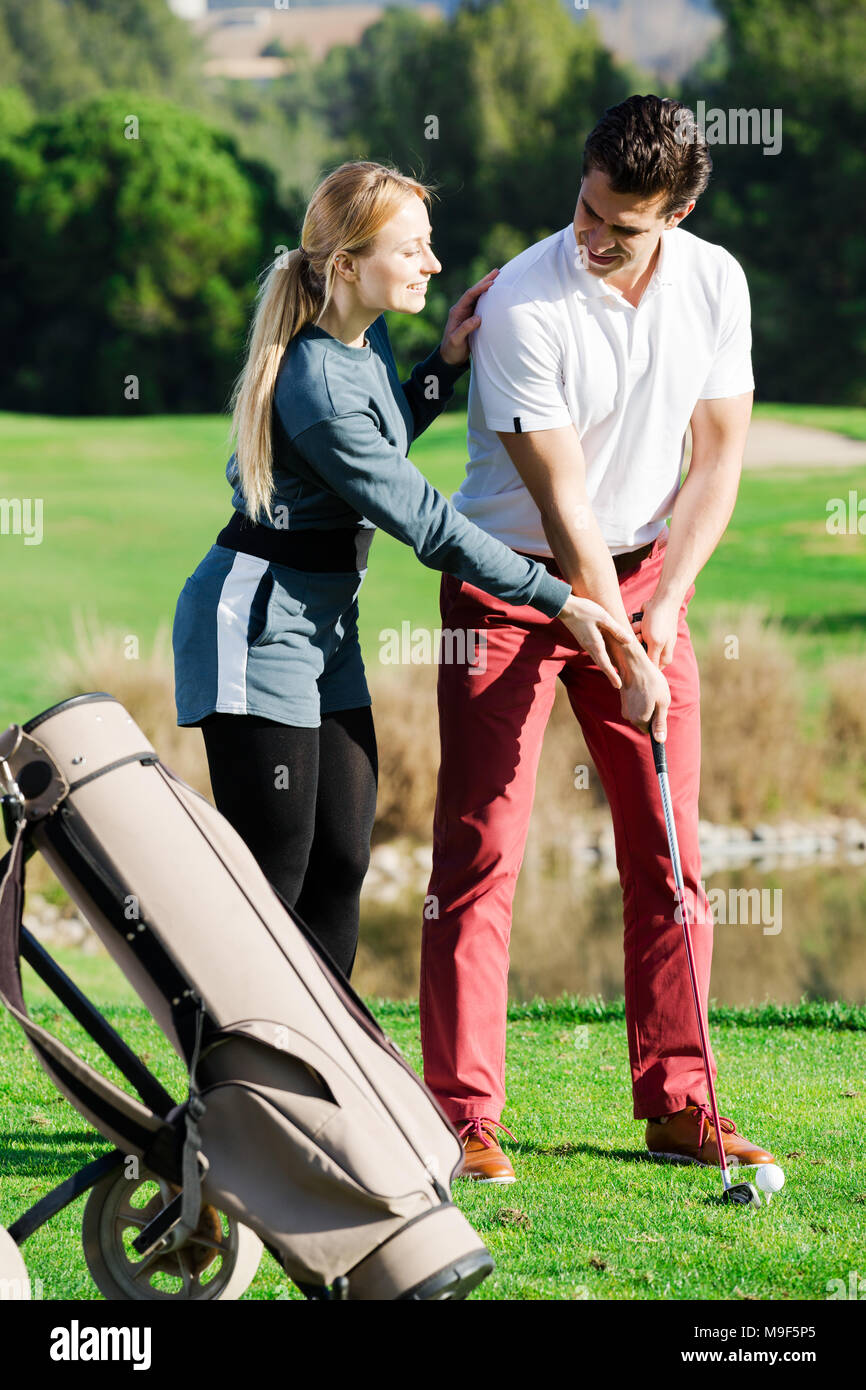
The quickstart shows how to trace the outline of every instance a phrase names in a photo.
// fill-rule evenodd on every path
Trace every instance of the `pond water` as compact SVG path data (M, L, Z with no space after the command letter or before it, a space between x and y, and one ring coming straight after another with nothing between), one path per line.
M716 919L711 998L721 1004L796 1003L801 997L866 1002L866 867L843 859L801 865L747 866L707 873L704 884ZM564 993L615 998L623 994L622 912L619 879L589 866L539 868L525 863L516 892L511 943L510 995L513 999L554 998ZM353 983L363 994L417 999L420 931L424 902L422 892L405 895L398 908L363 902L361 940Z

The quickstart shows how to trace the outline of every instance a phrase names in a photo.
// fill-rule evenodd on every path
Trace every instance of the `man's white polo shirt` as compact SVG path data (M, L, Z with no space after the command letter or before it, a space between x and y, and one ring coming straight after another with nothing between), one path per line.
M753 390L749 294L743 270L727 251L680 228L663 232L657 267L637 307L584 267L571 224L510 260L477 306L483 322L473 335L468 420L469 462L465 478L453 501L456 508L485 531L518 550L551 555L538 510L495 431L529 431L575 425L585 454L588 501L612 553L635 549L662 534L679 488L687 427L697 400L736 396Z

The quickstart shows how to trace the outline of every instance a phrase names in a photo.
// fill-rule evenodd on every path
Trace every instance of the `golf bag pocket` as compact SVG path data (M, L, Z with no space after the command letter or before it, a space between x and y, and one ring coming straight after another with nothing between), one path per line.
M218 1199L220 1208L256 1232L274 1249L288 1275L299 1282L331 1283L414 1218L442 1209L431 1193L419 1190L394 1197L364 1187L350 1171L346 1157L310 1134L290 1114L286 1092L257 1083L220 1082L200 1093L205 1107L199 1126L203 1151L207 1154L208 1170L201 1193L205 1201Z
M281 1117L325 1155L334 1168L352 1186L383 1205L383 1210L402 1212L426 1191L425 1202L431 1199L429 1173L406 1141L395 1143L394 1128L386 1112L377 1107L373 1090L361 1087L325 1049L290 1026L257 1019L224 1028L198 1064L198 1087L206 1102L214 1087L227 1084L243 1086L273 1108L272 1122L278 1130Z

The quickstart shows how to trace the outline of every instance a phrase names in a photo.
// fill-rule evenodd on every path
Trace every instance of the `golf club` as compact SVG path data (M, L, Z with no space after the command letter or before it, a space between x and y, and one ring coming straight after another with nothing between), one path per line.
M691 937L689 920L670 791L665 746L657 741L650 726L650 736L663 807L670 854L682 920L683 934L706 1081L715 1132L723 1185L722 1201L730 1203L758 1207L762 1205L760 1193L753 1184L747 1182L732 1184L723 1144L716 1095L710 1067L708 1034L701 1007ZM633 623L642 620L642 611L630 615Z
M650 727L650 735L665 819L670 855L681 913L683 934L706 1081L715 1132L723 1185L722 1201L758 1207L762 1205L761 1196L753 1184L747 1182L732 1184L723 1143L715 1090L710 1066L708 1033L701 1007L691 937L689 918L670 792L665 746L657 741Z

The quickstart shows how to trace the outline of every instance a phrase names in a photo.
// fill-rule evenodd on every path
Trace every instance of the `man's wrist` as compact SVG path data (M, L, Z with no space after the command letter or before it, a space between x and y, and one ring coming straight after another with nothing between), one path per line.
M612 645L611 654L615 665L621 661L623 667L631 671L639 669L649 661L646 651L636 634L631 642L625 645L617 643Z
M678 611L682 606L689 588L689 583L664 583L660 582L652 595L652 601L655 606L662 606L669 607Z

